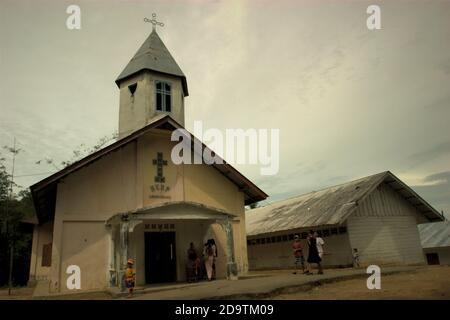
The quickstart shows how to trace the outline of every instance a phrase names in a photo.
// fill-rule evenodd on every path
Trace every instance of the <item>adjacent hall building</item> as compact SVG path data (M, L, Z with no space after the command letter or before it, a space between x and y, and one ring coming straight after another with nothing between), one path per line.
M31 186L38 222L34 229L30 275L31 282L40 282L40 288L48 286L49 292L67 292L67 268L73 264L81 269L81 290L97 289L120 286L127 259L134 258L138 286L145 284L184 281L188 246L192 241L200 254L206 239L214 238L218 247L216 269L218 278L234 278L248 270L245 224L245 205L265 199L267 195L229 164L174 164L171 159L171 151L178 142L171 141L172 131L183 128L185 117L185 99L189 93L185 75L154 30L115 81L120 91L119 126L119 137L116 142L68 166L62 170ZM203 149L207 147L190 135Z
M247 211L246 224L249 266L251 270L279 268L288 268L293 266L292 242L295 234L300 235L306 249L307 232L311 229L316 230L325 241L324 266L352 266L352 251L355 247L359 253L361 265L377 264L381 265L392 264L425 264L425 259L417 225L421 223L444 220L443 216L403 182L390 172L384 172L318 191L313 192Z
M450 265L450 221L446 220L441 222L429 223L419 225L419 229L421 240L422 245L426 258L428 265Z

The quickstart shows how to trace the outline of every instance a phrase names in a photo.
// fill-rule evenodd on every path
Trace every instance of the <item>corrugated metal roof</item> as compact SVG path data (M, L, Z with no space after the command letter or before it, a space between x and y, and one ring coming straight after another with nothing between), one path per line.
M166 47L154 29L152 32L121 73L116 80L117 84L128 77L142 70L149 70L163 73L176 76L182 78L184 94L188 97L188 92L186 78L184 74Z
M444 247L450 246L450 221L444 221L440 222L436 222L423 224L418 225L422 246L423 248L427 248Z
M431 220L443 220L438 212L427 203L410 188L389 171L387 171L356 180L321 190L284 200L262 207L247 211L246 214L246 228L248 236L287 230L320 226L341 224L356 209L358 201L359 203L380 184L383 182L388 184Z

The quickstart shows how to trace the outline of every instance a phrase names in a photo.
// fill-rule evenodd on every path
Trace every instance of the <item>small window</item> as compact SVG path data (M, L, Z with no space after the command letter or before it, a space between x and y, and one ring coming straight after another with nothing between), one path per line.
M50 267L51 265L52 247L52 243L48 243L48 244L43 245L42 256L41 266L44 267Z
M283 235L282 238L284 242L287 241L288 241L288 236L287 235Z
M343 227L339 227L339 234L343 234L347 232L347 229L344 225Z
M157 81L156 84L156 110L161 111L167 112L171 112L171 85L165 82Z
M289 240L293 240L294 238L294 234L289 234L288 238Z
M130 92L131 96L133 96L136 90L137 86L136 82L135 84L129 85L128 88Z
M333 235L337 235L338 233L338 229L337 228L333 228L330 230L332 236Z
M282 237L281 236L277 236L276 241L277 242L281 242L282 241Z

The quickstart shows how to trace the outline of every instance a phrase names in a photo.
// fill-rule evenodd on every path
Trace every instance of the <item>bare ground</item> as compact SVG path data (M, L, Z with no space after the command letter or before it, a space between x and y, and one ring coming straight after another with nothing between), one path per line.
M414 272L401 273L389 275L381 276L381 290L369 290L366 285L367 278L359 278L355 279L338 281L313 287L310 290L278 295L271 298L272 299L307 300L331 300L354 299L362 300L381 299L439 299L450 300L450 266L429 266L420 269Z
M106 300L111 299L111 295L105 292L88 292L84 293L79 293L69 294L61 296L51 296L39 298L42 300ZM34 288L24 287L18 288L13 288L10 295L8 295L8 289L3 289L5 288L0 289L0 300L28 300L32 299Z
M381 276L381 290L368 290L366 284L367 277L359 277L347 280L339 280L331 283L327 283L320 285L315 284L287 290L288 293L284 293L272 296L268 299L311 300L316 300L323 299L327 300L358 299L366 300L373 299L441 299L450 300L450 266L428 266L412 271L404 272ZM47 297L44 299L87 300L96 300L111 299L112 297L107 292L88 292L61 296ZM13 288L11 296L8 296L8 290L4 288L0 288L0 300L9 299L15 300L20 299L32 299L33 288ZM287 271L272 271L264 272L269 275L276 275ZM297 275L300 277L308 277L304 275Z

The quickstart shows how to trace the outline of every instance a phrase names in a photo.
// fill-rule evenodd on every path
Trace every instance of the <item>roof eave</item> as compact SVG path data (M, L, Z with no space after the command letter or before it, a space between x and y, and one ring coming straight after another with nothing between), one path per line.
M141 72L148 71L157 73L165 75L173 76L181 79L182 83L184 97L190 96L189 95L189 94L186 76L185 75L181 75L170 73L155 70L148 68L144 68L124 76L119 76L115 81L116 84L119 89L120 87L120 83L140 73Z
M406 192L410 193L412 197L416 198L420 203L428 209L427 211L423 211L413 204L407 199L405 199L409 202L431 222L436 221L444 221L445 219L438 211L425 200L410 187L393 174L392 172L388 171L384 181L389 184L389 182L386 182L386 177L390 177L394 179L396 183L400 184L403 187L400 189L396 189L391 186L395 191L400 193L400 190L406 190ZM429 212L430 212L434 215L430 217L431 216L429 216L425 214Z

